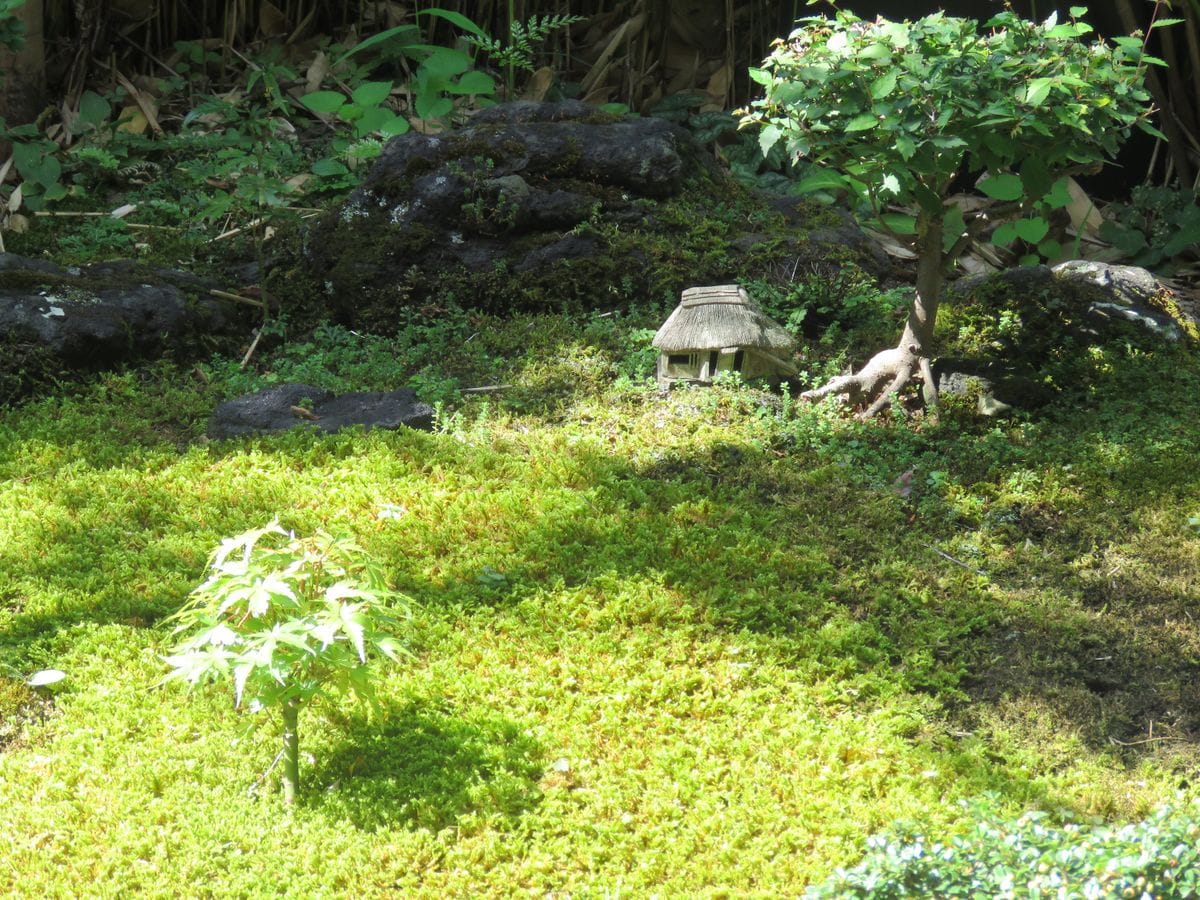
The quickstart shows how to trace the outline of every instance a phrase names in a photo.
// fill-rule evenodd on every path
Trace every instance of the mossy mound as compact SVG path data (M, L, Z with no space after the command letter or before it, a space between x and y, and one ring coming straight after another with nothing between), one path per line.
M1073 260L1052 268L1044 266L1019 267L990 276L964 279L951 287L939 323L939 370L981 377L1010 396L1019 406L1041 405L1058 393L1085 390L1097 374L1091 349L1119 345L1148 350L1167 344L1193 340L1194 324L1166 301L1170 296L1146 270Z
M397 327L399 309L436 309L452 303L493 312L615 308L646 301L670 301L688 286L766 278L782 281L815 265L885 272L888 262L844 216L813 203L773 200L744 190L683 130L663 120L607 117L580 103L540 104L518 103L486 110L465 128L441 136L403 135L390 142L362 187L307 234L297 265L276 270L272 293L289 298L289 309L314 321L324 316L353 327L389 334Z

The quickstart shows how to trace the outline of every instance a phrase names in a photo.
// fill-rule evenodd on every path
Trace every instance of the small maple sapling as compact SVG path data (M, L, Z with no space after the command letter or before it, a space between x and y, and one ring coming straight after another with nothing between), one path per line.
M404 652L397 638L408 599L388 589L382 571L349 536L323 533L300 539L274 522L223 541L211 560L209 577L193 591L190 601L172 617L183 639L164 660L172 669L166 679L183 679L191 688L215 681L232 681L236 706L246 701L251 713L278 708L282 717L284 802L292 805L300 788L298 713L313 700L336 691L375 703L371 663L380 656L395 660Z

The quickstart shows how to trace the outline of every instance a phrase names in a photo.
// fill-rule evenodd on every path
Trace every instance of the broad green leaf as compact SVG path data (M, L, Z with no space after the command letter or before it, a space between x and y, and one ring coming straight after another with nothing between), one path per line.
M1048 192L1042 199L1043 204L1050 210L1061 209L1070 205L1073 199L1070 191L1068 178L1063 177L1056 180Z
M385 123L389 122L395 118L395 114L391 110L381 107L374 107L363 111L355 123L355 133L361 137L380 131Z
M769 124L762 127L758 136L758 142L760 150L763 156L767 156L772 149L782 136L782 132L780 128L774 125Z
M876 100L880 100L891 94L896 88L898 73L895 69L875 80L872 85L870 91L872 97Z
M417 15L429 15L439 17L461 29L482 39L486 39L490 36L471 20L460 13L450 10L434 7L418 11Z
M346 101L345 96L339 92L323 90L309 93L301 96L299 100L302 105L315 112L329 114L336 112Z
M1037 78L1030 81L1026 89L1025 96L1025 102L1035 107L1040 106L1047 98L1054 83L1054 79L1050 78Z
M457 93L490 95L496 93L496 83L489 75L478 70L473 70L463 74L454 87Z
M875 114L870 113L866 113L855 117L846 125L845 130L848 133L861 132L877 128L879 124L879 120Z
M389 96L393 86L392 81L378 81L376 82L364 82L354 89L351 95L352 102L362 107L371 107L379 105Z
M392 137L397 135L406 133L410 127L409 123L405 117L398 115L393 115L392 118L382 123L378 129L381 134L387 137Z
M895 138L895 147L900 154L902 159L909 160L916 154L916 144L914 140L907 135L901 134Z
M940 149L956 149L967 146L966 140L959 136L955 135L939 135L930 138L930 142L936 147Z
M1018 220L1012 223L1016 235L1029 244L1037 244L1045 237L1049 229L1048 221L1040 217L1031 217Z
M93 91L88 90L81 95L79 103L79 125L88 128L96 128L107 121L111 115L111 106L105 98Z
M453 111L453 101L432 91L418 93L415 100L415 110L420 119L437 119L447 115Z
M748 71L750 79L756 83L765 86L769 86L772 82L772 77L770 73L760 68L750 67Z
M1017 237L1016 231L1012 222L1005 222L995 229L991 238L991 242L997 246L1006 247L1012 244Z
M1145 120L1138 120L1137 127L1142 131L1156 138L1165 142L1169 140L1165 134Z
M1009 173L998 173L984 178L978 184L978 189L991 198L1003 201L1012 201L1022 198L1024 189L1022 181L1017 175Z
M808 193L821 190L842 189L847 186L847 179L841 174L831 170L813 167L815 168L797 183L795 190L798 194Z
M1052 238L1048 238L1038 243L1038 253L1044 258L1048 260L1055 260L1059 258L1063 251L1062 244L1057 240Z
M41 143L18 143L13 144L14 163L19 174L26 179L38 183L44 187L56 182L61 173L61 165L54 152Z
M884 225L891 231L899 235L914 235L916 232L916 218L912 215L888 212L880 215L879 218Z
M315 174L321 176L332 176L345 175L349 173L349 169L341 162L337 160L329 158L325 158L317 161L311 166L311 171Z
M1069 8L1069 15L1073 18L1080 18L1087 14L1088 8L1084 6L1073 6Z
M1179 24L1185 22L1186 20L1182 18L1163 18L1153 22L1150 27L1153 29L1155 28L1166 27Z
M421 64L421 68L435 77L450 78L468 71L473 67L473 61L469 55L461 51L446 47L434 47L429 48L433 51Z
M336 116L341 120L349 124L356 123L363 115L365 111L363 107L354 103L347 103L336 110Z
M1162 250L1164 257L1169 258L1189 249L1194 249L1200 245L1200 222L1185 228L1164 244Z
M1092 26L1084 22L1074 22L1057 25L1046 33L1047 37L1055 39L1063 39L1079 37L1092 31Z

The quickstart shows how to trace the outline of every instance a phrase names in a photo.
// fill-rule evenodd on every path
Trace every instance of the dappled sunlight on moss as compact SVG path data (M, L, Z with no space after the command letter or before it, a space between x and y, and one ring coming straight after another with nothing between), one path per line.
M801 886L859 855L865 835L906 817L949 829L962 823L958 800L990 792L1011 813L1028 806L1135 817L1182 785L1200 757L1194 686L1200 634L1192 620L1200 539L1185 523L1200 507L1197 436L1181 423L1197 416L1196 370L1177 355L1120 357L1074 398L1051 404L1037 420L854 423L820 407L734 385L659 393L622 374L638 343L598 318L573 333L568 320L529 319L547 341L489 371L516 387L443 408L436 432L304 433L214 442L200 440L205 412L231 385L178 374L116 376L75 396L10 410L0 432L0 662L24 673L51 663L68 672L53 721L30 727L36 751L13 745L0 758L11 803L0 815L0 847L32 889L83 884L104 871L131 889L196 877L220 857L219 889L473 892L483 871L515 889L586 891L601 885L689 894L715 884ZM416 604L412 661L384 675L385 714L371 719L331 705L306 725L314 794L284 830L275 827L272 775L258 783L274 734L241 739L241 716L216 697L154 690L165 633L153 625L196 585L215 542L278 516L289 529L347 526ZM1181 392L1139 401L1133 387L1170 369ZM22 842L48 814L70 825L35 851ZM485 336L488 354L520 346L512 332ZM162 876L132 863L150 858Z

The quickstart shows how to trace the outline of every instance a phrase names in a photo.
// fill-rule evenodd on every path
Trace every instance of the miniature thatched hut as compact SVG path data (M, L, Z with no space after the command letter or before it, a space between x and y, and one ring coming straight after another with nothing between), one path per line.
M737 371L745 378L790 376L796 374L796 368L789 360L797 342L786 330L756 307L742 287L735 284L692 288L684 290L681 302L658 331L652 345L660 351L657 372L658 385L664 389L675 383L710 383L717 372Z

